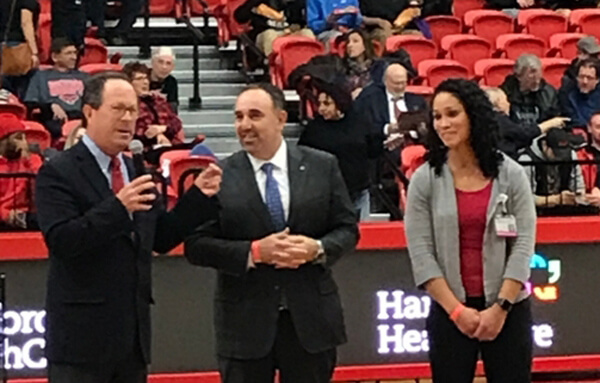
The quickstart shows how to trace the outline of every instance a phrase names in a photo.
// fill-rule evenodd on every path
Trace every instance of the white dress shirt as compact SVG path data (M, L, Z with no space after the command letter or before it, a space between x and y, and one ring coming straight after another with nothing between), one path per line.
M390 119L389 123L384 126L384 133L386 136L390 134L388 131L389 125L397 122L397 118L395 114L394 107L394 96L390 92L386 90L386 95L388 102L388 107ZM398 109L402 112L407 112L408 110L404 97L396 102Z
M263 160L255 158L249 152L247 154L253 168L256 181L262 199L266 204L266 174L261 168L262 164L269 163L274 164L273 175L277 183L283 207L286 221L289 215L290 193L288 169L287 145L284 139L279 148L271 159L267 160Z

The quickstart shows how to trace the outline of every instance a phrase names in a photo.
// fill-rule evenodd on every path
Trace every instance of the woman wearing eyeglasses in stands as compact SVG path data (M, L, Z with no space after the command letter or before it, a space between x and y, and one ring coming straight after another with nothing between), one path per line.
M533 197L523 167L497 149L497 124L491 104L486 95L475 83L460 79L449 79L439 85L433 96L433 125L429 130L427 162L416 171L410 181L405 221L409 252L416 284L427 291L434 301L426 323L430 348L429 354L434 383L472 383L478 356L481 351L488 382L529 383L532 357L532 322L528 292L524 286L530 276L530 258L534 251L536 215Z

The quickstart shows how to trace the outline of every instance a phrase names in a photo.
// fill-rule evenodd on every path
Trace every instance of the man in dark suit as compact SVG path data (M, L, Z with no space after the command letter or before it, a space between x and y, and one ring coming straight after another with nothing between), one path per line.
M268 83L249 87L240 94L236 103L235 126L243 150L234 154L223 162L223 181L219 197L222 208L219 219L201 228L185 241L185 255L192 264L216 268L218 275L215 305L215 325L220 374L225 383L272 383L276 368L280 371L281 382L329 382L336 362L336 347L346 341L342 310L336 284L332 277L331 267L344 254L354 249L358 239L356 216L335 158L331 155L305 147L286 144L282 132L287 119L282 91Z
M395 164L399 165L400 157L400 151L398 147L403 140L403 135L399 133L402 127L397 124L403 112L428 111L427 101L421 96L406 91L408 80L408 72L402 64L394 63L389 65L385 71L383 84L374 83L366 87L357 98L355 106L360 113L368 118L370 122L369 127L374 135L383 133L387 138L385 143L390 152L382 154L391 157ZM374 183L382 185L385 193L393 204L400 200L397 184L394 179L394 174L390 171L388 163L379 158L371 164L371 175ZM372 211L384 211L380 200L371 198Z
M87 133L77 145L53 158L40 170L37 180L36 199L39 223L49 250L49 266L46 305L47 314L46 353L49 362L48 381L64 383L145 383L150 355L151 251L167 252L183 240L184 236L201 224L218 216L218 204L211 198L219 189L221 170L214 165L203 172L172 212L166 213L156 197L150 174L136 177L131 160L122 154L133 136L138 110L137 96L132 86L122 73L106 72L88 79L83 96L83 111L87 124Z

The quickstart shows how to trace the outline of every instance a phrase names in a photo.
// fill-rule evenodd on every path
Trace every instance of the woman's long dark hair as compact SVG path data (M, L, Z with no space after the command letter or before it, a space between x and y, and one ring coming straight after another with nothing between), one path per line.
M486 177L497 178L499 171L499 167L503 160L503 156L498 149L497 141L499 126L492 105L484 91L474 82L462 79L447 79L436 88L432 100L439 94L443 92L449 93L456 97L462 104L469 118L470 124L470 143L481 170ZM433 118L428 130L427 145L428 151L427 160L437 176L441 174L442 167L447 160L448 149L442 142L434 128Z
M364 57L365 61L370 60L374 60L376 57L375 50L372 42L366 32L360 29L354 29L346 34L345 39L346 44L349 40L350 36L354 34L358 34L361 38L363 42L365 48ZM349 58L347 52L345 52L344 57L347 61Z

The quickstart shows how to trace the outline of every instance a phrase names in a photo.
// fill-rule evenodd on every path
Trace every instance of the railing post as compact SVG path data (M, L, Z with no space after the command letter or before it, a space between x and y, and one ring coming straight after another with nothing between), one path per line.
M144 59L150 58L151 54L149 30L150 6L150 0L144 0L144 29L142 37L142 42L139 53L138 57Z
M193 36L193 92L193 96L189 100L189 110L197 110L202 108L202 99L200 93L200 88L199 65L199 45L197 36Z

